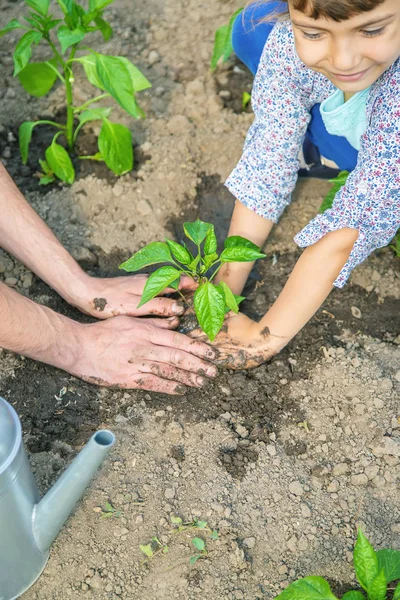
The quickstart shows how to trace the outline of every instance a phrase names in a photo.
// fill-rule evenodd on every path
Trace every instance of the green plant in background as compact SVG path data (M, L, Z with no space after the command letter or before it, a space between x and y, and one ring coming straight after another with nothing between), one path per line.
M152 299L167 288L172 288L182 295L179 289L179 283L182 275L187 275L198 283L193 300L195 313L201 328L212 342L220 330L223 324L225 314L230 310L238 314L238 307L242 297L234 295L226 283L222 282L216 285L212 281L223 264L230 262L251 262L266 256L260 252L260 248L248 240L239 236L232 236L227 238L224 243L224 249L220 255L217 252L217 241L213 224L198 221L184 224L184 230L186 237L198 248L194 256L186 245L168 239L164 242L153 242L140 250L119 267L128 272L134 272L151 265L163 263L173 263L170 265L161 267L149 276L143 291L139 307ZM210 269L214 269L211 275L206 276Z
M388 589L389 583L400 579L400 550L383 549L376 552L360 528L354 551L354 565L356 577L362 589L367 593L366 597L363 592L356 590L348 591L342 596L342 600L376 600L386 600L388 591L393 592L392 600L400 600L400 583L394 588ZM338 600L331 590L327 581L321 577L311 576L299 580L293 583L277 596L275 600Z
M27 163L33 128L41 123L53 126L58 130L45 153L45 160L39 161L43 171L41 183L46 184L58 179L70 184L74 181L75 171L70 157L81 128L90 121L101 121L102 125L98 140L98 152L92 156L83 156L79 158L103 161L117 176L127 172L133 168L132 135L126 126L108 120L112 108L90 108L91 104L111 96L127 113L136 118L145 117L144 113L137 103L135 94L152 86L142 73L126 57L102 55L83 44L88 34L99 31L107 42L112 35L112 28L103 17L103 9L114 0L88 0L87 10L74 0L56 0L55 7L61 9L62 18L57 18L50 10L51 0L25 0L25 4L32 9L23 19L25 24L13 18L0 33L0 37L13 30L24 31L13 52L14 72L27 92L35 97L42 97L50 91L58 78L65 89L67 121L63 124L47 120L29 121L22 124L19 130L19 143L23 164ZM90 83L103 92L80 106L74 106L73 91L74 78L73 66L81 64ZM44 62L30 62L33 48L41 42L46 43L53 56ZM67 150L58 141L61 136L65 139ZM86 50L86 54L76 57L78 50Z
M243 8L239 8L232 16L228 24L226 24L218 28L215 33L215 38L212 57L210 66L212 70L215 70L220 59L225 62L229 59L233 51L232 40L232 30L236 18L243 10Z
M391 248L394 252L396 256L400 258L400 232L397 232L396 236L395 236L390 245Z

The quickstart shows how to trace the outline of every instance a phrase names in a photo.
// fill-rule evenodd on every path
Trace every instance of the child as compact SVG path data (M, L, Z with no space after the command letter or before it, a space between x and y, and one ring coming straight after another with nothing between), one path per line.
M262 246L271 230L290 201L299 166L298 155L305 136L318 147L320 153L351 173L345 185L336 195L332 208L314 218L295 238L295 242L305 249L277 300L258 324L243 315L233 316L215 342L227 366L240 368L256 366L280 351L308 321L325 300L333 286L343 287L353 268L377 248L387 245L394 236L400 223L400 0L289 0L280 3L268 2L250 6L236 19L233 35L234 50L256 75L252 95L255 120L247 135L242 157L225 184L237 198L228 235L241 235ZM219 275L237 293L241 292L253 264L231 263L224 266ZM269 21L277 10L286 14L273 24Z

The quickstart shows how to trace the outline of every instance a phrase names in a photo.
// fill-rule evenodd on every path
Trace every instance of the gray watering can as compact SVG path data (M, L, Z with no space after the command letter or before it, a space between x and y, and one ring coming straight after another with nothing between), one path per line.
M4 399L0 397L0 600L13 600L17 598L33 584L43 571L48 559L50 546L108 452L115 442L114 434L107 430L101 430L94 434L87 444L56 483L41 500L23 447L21 424L15 411Z

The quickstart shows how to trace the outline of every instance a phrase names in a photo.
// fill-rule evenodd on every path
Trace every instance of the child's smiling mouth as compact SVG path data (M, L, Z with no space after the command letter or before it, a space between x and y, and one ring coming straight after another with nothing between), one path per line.
M331 73L333 77L341 81L348 82L358 81L364 77L370 69L371 68L366 68L368 69L351 74L341 74L333 72Z

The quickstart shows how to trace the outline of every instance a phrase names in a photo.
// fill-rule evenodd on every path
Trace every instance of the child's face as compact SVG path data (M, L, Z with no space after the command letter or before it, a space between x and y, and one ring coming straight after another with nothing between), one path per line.
M345 21L339 22L323 18L313 19L301 12L293 9L289 0L290 17L293 25L297 53L302 61L310 68L327 76L336 87L349 94L361 91L373 84L379 77L400 55L400 0L387 0L371 11L356 15Z

